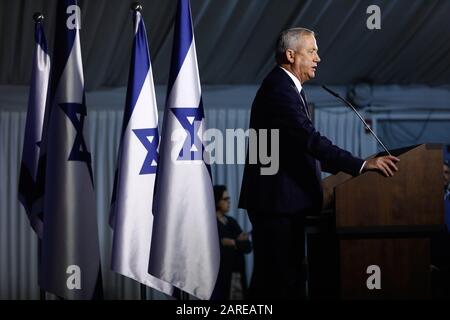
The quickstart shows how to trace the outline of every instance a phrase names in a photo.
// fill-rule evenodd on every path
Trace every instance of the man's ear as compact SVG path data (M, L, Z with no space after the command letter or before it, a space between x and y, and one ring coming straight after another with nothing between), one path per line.
M285 52L285 58L287 63L293 63L294 61L294 57L295 53L294 50L290 49L287 49Z

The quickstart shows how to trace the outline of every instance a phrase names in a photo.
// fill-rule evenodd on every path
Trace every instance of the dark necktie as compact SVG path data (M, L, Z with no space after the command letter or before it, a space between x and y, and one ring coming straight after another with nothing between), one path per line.
M306 114L309 120L311 120L311 117L309 112L307 100L303 88L300 92L300 94L303 100L304 104L304 111ZM321 181L321 165L319 161L317 160L315 160L316 170L316 175L318 180Z
M304 104L304 110L309 120L310 119L311 121L311 117L309 112L307 100L303 89L300 92L300 96L302 97Z

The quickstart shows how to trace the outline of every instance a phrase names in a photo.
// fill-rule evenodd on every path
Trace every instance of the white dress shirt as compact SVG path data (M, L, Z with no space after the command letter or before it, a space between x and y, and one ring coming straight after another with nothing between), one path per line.
M309 119L311 119L306 101L303 98L300 93L302 90L302 85L298 78L289 71L282 67L279 67L286 72L288 76L292 79L296 87L301 100L303 101L303 105L305 106L305 110Z

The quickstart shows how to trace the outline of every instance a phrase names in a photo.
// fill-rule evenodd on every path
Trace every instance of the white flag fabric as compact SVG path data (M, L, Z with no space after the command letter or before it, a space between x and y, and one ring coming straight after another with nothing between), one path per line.
M150 59L144 22L139 11L134 11L134 37L126 101L123 120L121 140L113 196L111 203L110 222L114 232L113 247L111 267L114 271L167 294L171 295L174 289L171 285L152 276L148 272L148 268L153 221L152 206L158 156L159 135L158 130L158 114Z
M203 158L203 135L205 124L191 15L189 0L179 0L176 16L171 66L163 126L154 203L154 217L152 242L149 265L149 273L200 299L209 299L215 286L220 260L219 243L214 201L212 182L209 168Z
M54 49L50 85L49 101L44 119L44 129L39 168L45 168L43 184L43 231L41 253L40 286L46 291L66 299L90 299L102 297L102 288L96 206L90 153L87 143L86 121L87 111L85 100L82 59L80 43L81 9L74 0L59 0L57 4Z
M48 51L47 43L43 27L42 20L35 21L35 46L30 87L24 140L19 183L19 199L26 211L32 227L40 239L42 236L42 217L32 210L33 204L35 200L36 185L39 155L39 147L41 143L45 110L50 72L50 57Z

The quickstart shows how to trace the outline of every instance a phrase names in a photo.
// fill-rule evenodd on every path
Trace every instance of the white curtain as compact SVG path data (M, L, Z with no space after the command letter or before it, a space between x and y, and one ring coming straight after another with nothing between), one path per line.
M222 185L226 185L230 197L231 205L231 212L228 213L237 220L243 231L250 232L252 227L245 210L241 209L237 209L244 167L244 164L219 164L211 166L213 179L214 184ZM244 130L248 129L250 114L249 109L224 109L216 109L206 112L206 117L209 128L218 128L224 135L224 146L225 144L225 129L236 129L240 128ZM253 269L253 254L251 253L245 256L246 262L247 280L250 281L252 269ZM224 151L224 162L227 154ZM235 156L235 160L237 160L236 155Z
M18 112L0 111L0 230L0 299L16 298L21 299L30 299L37 298L39 293L37 285L37 271L36 267L37 255L37 244L36 237L29 226L26 214L17 199L18 176L25 123L25 112Z
M323 135L329 138L333 143L359 157L365 157L371 154L373 150L369 150L371 145L370 140L372 137L365 133L364 125L362 123L359 119L351 110L336 106L337 107L316 108L314 112L314 123L317 130Z

